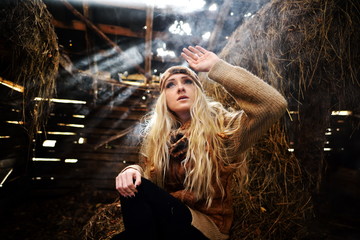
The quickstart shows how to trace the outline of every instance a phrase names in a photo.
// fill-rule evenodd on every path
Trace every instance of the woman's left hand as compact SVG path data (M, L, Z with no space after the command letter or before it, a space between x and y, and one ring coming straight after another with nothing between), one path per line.
M194 46L196 47L189 46L188 48L184 48L182 53L181 54L182 57L188 62L190 67L196 71L201 72L209 72L213 65L221 59L214 53L205 49L200 46Z

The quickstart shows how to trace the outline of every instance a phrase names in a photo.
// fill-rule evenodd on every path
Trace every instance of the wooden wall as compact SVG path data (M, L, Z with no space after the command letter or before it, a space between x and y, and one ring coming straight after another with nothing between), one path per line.
M146 87L124 83L113 79L100 80L90 75L84 76L80 73L71 75L67 73L58 75L57 95L52 105L52 109L46 125L42 128L30 142L22 124L16 124L21 118L21 113L9 102L2 102L1 108L2 112L0 117L2 122L13 121L1 125L1 135L11 137L0 139L2 148L7 148L9 153L19 164L26 167L16 173L12 173L13 177L26 175L34 188L40 191L51 192L56 194L64 192L83 185L90 185L97 189L114 190L114 177L126 165L138 162L139 140L138 128L141 119L150 109L154 99L159 92L150 84ZM56 140L55 146L51 147L42 146L45 140ZM56 99L82 101L78 103L68 103L56 102Z

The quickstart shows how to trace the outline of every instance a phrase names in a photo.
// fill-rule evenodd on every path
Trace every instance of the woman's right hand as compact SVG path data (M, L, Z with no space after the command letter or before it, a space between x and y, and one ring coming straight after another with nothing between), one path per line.
M188 63L191 68L196 71L201 72L208 72L220 59L216 54L203 48L200 46L189 46L188 48L184 48L182 53L181 54L181 55Z
M124 197L133 197L137 191L136 187L140 185L141 183L141 175L139 171L135 169L131 168L129 168L124 171L118 174L116 178L116 188L119 193Z

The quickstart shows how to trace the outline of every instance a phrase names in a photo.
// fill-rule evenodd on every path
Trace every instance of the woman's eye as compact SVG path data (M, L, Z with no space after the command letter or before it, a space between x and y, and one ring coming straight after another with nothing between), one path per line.
M176 85L172 82L170 82L166 84L166 88L170 88Z
M187 79L183 82L185 82L185 84L193 84L193 81L191 79Z

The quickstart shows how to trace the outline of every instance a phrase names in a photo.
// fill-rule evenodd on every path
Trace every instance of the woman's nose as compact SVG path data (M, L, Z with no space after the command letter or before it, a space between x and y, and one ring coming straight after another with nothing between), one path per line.
M184 85L183 84L179 84L178 87L178 92L182 92L185 91Z

